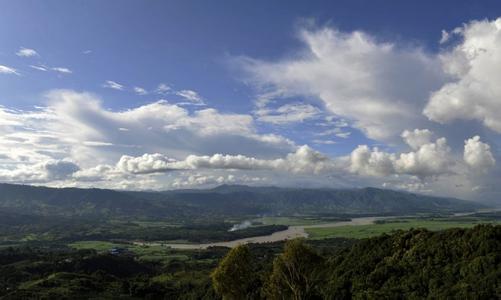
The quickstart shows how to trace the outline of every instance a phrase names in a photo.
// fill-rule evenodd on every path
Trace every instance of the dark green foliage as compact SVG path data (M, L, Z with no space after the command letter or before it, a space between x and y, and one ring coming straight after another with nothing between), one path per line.
M244 245L240 245L232 249L223 259L211 275L214 288L224 299L250 299L255 293L257 285L256 270L255 260L252 255L248 246Z
M97 253L93 251L76 251L68 249L52 250L24 248L9 248L0 251L0 299L87 299L91 298L106 299L184 299L217 299L211 287L209 273L216 266L215 259L220 259L228 250L220 251L219 249L205 250L202 257L192 252L192 259L184 262L178 261L172 261L164 265L144 263L138 261L132 257L123 257ZM215 261L207 264L207 258Z
M188 259L184 260L173 259L160 263L150 263L128 256L114 256L87 250L78 251L65 248L7 248L0 251L0 299L89 299L221 299L216 291L224 293L225 288L212 284L211 277L218 282L232 281L237 292L228 294L227 299L254 299L258 298L281 299L499 299L501 295L501 226L479 225L471 229L453 229L437 232L432 232L422 229L403 231L359 241L336 239L318 241L296 240L286 243L255 244L236 248L223 260L229 249L221 247L193 251L179 250Z
M268 299L313 299L321 297L320 289L324 276L324 259L319 255L309 246L305 245L304 240L296 239L287 242L284 248L283 253L276 257L273 263L273 270L266 283L264 293Z
M329 268L332 272L329 279L328 295L341 299L345 297L362 298L398 298L402 297L420 299L424 298L479 299L493 299L501 296L501 226L480 225L470 229L454 229L438 232L432 232L422 229L396 233L366 240L354 246L340 255L331 259Z
M501 226L479 225L471 229L453 229L437 232L431 232L424 229L410 230L363 240L343 250L330 253L322 257L313 249L298 240L287 243L282 253L274 260L272 271L263 269L262 273L267 276L264 286L263 296L269 299L436 299L499 299L501 295Z
M126 221L90 219L73 217L39 216L4 212L0 211L0 242L20 240L27 236L31 235L33 240L66 242L79 241L104 240L128 241L133 240L153 241L184 240L195 243L218 242L271 234L288 228L284 225L271 225L251 227L235 231L229 231L233 223L216 222L203 224L190 224L173 226L168 224L148 226Z

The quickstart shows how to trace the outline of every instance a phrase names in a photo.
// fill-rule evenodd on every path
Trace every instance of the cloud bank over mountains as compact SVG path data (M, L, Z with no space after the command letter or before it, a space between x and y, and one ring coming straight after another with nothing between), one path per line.
M324 186L372 185L469 198L498 197L501 191L492 182L500 174L497 149L501 132L501 91L499 70L501 66L501 19L470 22L443 33L440 50L435 54L419 46L382 40L362 31L342 32L335 28L303 28L298 34L305 48L280 60L268 61L247 57L239 57L232 60L245 74L245 80L256 91L254 109L246 113L223 112L207 105L198 93L189 89L173 92L165 83L152 92L135 85L133 90L138 96L155 95L160 96L177 95L193 105L158 100L124 110L112 110L95 94L70 90L52 90L45 94L44 105L31 110L14 110L0 105L0 181L62 185L165 189L225 183L272 184L295 184L300 179L309 184ZM284 131L264 130L262 125L282 128L322 118L326 119L324 131L314 133L315 139L308 142L291 140ZM339 139L352 140L352 130L358 131L374 143L355 143L348 153L332 156L314 149L314 145L337 147L336 142L328 139L331 135ZM102 86L119 91L126 89L122 84L109 80ZM478 133L458 132L457 124L479 128ZM17 70L0 65L0 76L17 74ZM39 55L22 48L18 55L28 57Z

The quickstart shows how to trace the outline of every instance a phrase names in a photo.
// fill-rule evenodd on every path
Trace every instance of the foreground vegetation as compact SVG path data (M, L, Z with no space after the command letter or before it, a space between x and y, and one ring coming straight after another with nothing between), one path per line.
M321 255L313 248L300 240L294 240L287 243L282 253L275 258L272 264L265 267L259 266L259 260L249 248L242 246L233 249L222 261L212 275L213 285L217 293L225 299L351 299L425 299L499 299L501 295L501 226L479 225L471 229L453 229L437 232L420 229L398 232L361 241L353 246L333 255Z
M337 239L311 240L294 240L287 243L276 243L241 246L231 249L215 247L204 250L177 250L158 247L130 246L131 251L115 255L109 254L109 248L120 247L120 244L87 241L73 244L77 249L58 246L33 248L7 248L0 251L0 299L73 299L77 298L172 299L345 299L353 298L362 299L428 298L493 299L501 297L501 226L479 225L469 229L451 229L435 232L424 229L401 231L361 240ZM88 248L100 248L99 252Z

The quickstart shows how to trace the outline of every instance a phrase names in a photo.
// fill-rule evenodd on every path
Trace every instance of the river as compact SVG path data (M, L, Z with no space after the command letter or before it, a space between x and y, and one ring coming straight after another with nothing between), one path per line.
M326 223L310 225L300 225L290 226L285 230L276 232L272 234L247 238L224 242L219 242L199 244L192 244L152 242L134 242L135 245L160 246L169 247L175 249L205 249L209 247L217 246L228 247L232 248L241 244L274 242L303 237L309 237L305 230L307 228L319 228L336 227L350 225L366 225L373 224L375 221L392 218L396 218L395 216L391 217L385 216L387 217L366 217L354 218L349 221L344 221L332 223Z

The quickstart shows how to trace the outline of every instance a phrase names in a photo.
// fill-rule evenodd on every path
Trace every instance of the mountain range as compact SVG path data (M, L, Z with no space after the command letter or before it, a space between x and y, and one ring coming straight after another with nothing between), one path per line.
M438 197L377 188L337 189L318 189L240 186L236 185L223 185L215 188L202 190L177 190L152 192L122 191L102 189L54 188L24 185L0 184L0 212L9 213L49 216L113 218L179 218L221 216L236 217L254 215L321 215L376 214L397 215L423 213L447 213L471 211L484 207L478 203L451 198Z

